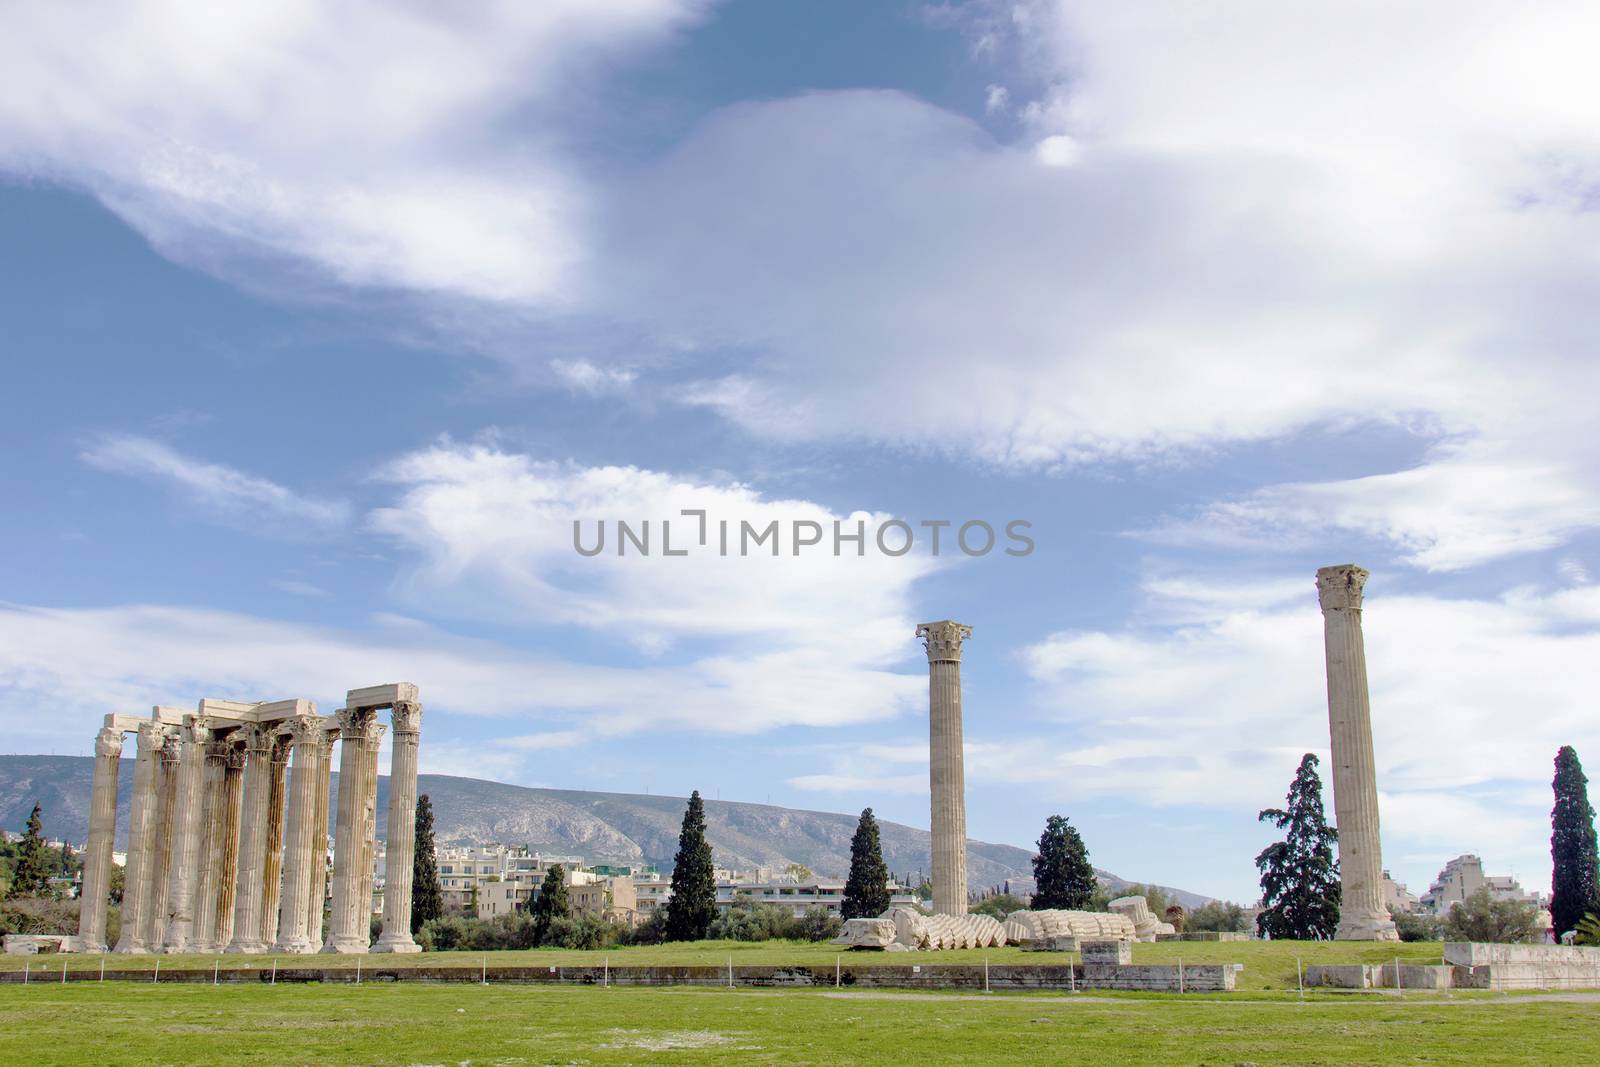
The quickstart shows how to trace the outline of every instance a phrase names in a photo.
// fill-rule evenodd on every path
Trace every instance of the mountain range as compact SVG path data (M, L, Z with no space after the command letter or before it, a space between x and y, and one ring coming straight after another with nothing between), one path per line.
M686 801L678 797L524 787L464 777L424 774L419 777L419 793L430 795L435 815L435 838L440 844L497 842L551 853L578 855L590 863L653 864L670 869ZM706 800L707 833L719 866L737 869L803 864L822 877L844 878L858 816L731 801ZM86 840L93 768L92 757L0 755L0 830L21 831L35 802L41 803L45 835L78 844ZM1014 891L1028 892L1032 887L1031 851L1013 846L969 840L967 846L968 882L975 890L1010 883ZM931 871L929 831L880 820L881 851L890 870L903 876ZM132 781L131 760L126 760L119 779L117 848L125 847ZM387 776L379 776L378 837L386 836ZM1195 893L1163 886L1173 898L1191 908L1211 898ZM1115 889L1127 884L1127 879L1096 869L1102 881Z

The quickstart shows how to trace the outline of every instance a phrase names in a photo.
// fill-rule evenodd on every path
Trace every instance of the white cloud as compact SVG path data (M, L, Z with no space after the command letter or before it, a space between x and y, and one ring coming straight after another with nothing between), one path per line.
M602 368L586 360L551 360L550 367L558 379L575 391L593 395L599 395L626 391L637 379L637 372L627 368Z
M98 469L148 479L167 485L218 520L287 532L313 532L337 528L346 522L350 512L346 503L303 496L272 481L245 473L228 466L187 456L158 441L134 435L106 435L89 444L80 455L84 462Z
M234 3L214 10L171 1L102 9L48 4L12 18L0 52L0 165L86 187L173 258L238 274L255 258L283 258L347 285L410 288L494 301L559 301L569 273L582 257L586 196L559 131L571 98L597 65L672 34L700 13L702 0L569 0L430 9L363 0L333 7L310 3Z
M1589 586L1546 595L1520 589L1495 600L1385 595L1379 578L1369 583L1364 618L1385 839L1400 853L1421 853L1409 875L1414 881L1459 851L1480 851L1497 868L1515 864L1530 885L1545 884L1548 857L1548 784L1555 752L1563 743L1600 752L1600 737L1587 696L1600 681L1600 594ZM1226 606L1225 587L1202 601L1215 607L1205 619L1183 611L1177 624L1116 631L1072 631L1055 634L1027 648L1022 662L1039 689L1041 706L1062 734L1051 750L1036 744L1008 762L1012 780L1070 782L1073 794L1141 798L1161 805L1214 805L1252 812L1281 796L1302 752L1322 753L1326 780L1327 729L1320 614L1309 579L1298 604ZM1463 820L1467 809L1484 811L1484 819Z
M312 583L297 579L286 578L274 580L272 584L275 588L292 595L315 599L326 599L332 595L326 590Z

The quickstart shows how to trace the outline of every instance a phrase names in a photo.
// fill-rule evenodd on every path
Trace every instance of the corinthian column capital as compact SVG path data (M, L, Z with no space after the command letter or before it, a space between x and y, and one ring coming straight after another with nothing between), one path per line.
M1368 571L1352 564L1322 567L1316 573L1320 605L1323 611L1350 609L1359 611L1362 607L1363 587L1369 575Z
M398 702L393 705L391 716L392 728L396 736L420 734L422 719L422 706L416 702Z
M319 746L324 743L326 734L321 718L316 716L299 716L286 720L285 724L291 736L293 746L310 745Z
M121 731L110 727L104 727L97 733L95 751L97 757L105 757L120 756L122 751L123 743Z
M919 624L915 635L923 640L929 662L960 662L964 640L972 635L972 627L949 620Z

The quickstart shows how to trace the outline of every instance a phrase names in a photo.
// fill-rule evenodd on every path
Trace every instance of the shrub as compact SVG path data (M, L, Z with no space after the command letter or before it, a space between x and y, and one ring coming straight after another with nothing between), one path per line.
M816 942L824 942L838 936L843 928L843 919L829 911L824 905L814 905L806 910L800 918L793 920L790 936L797 940Z
M1539 928L1536 907L1523 901L1494 899L1485 886L1463 901L1452 905L1443 922L1444 933L1449 940L1501 943L1534 943L1542 938L1543 931Z
M1428 914L1399 911L1390 911L1401 942L1437 941L1443 938L1443 921L1437 917Z
M1191 932L1232 932L1245 933L1249 932L1243 909L1239 904L1226 901L1211 901L1190 911L1186 919L1184 929Z

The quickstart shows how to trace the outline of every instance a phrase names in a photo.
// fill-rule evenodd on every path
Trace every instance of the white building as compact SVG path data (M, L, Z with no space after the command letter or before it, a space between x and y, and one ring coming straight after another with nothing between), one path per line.
M1524 891L1512 876L1485 876L1481 858L1472 854L1464 854L1449 861L1417 904L1419 909L1442 917L1455 904L1464 901L1482 888L1487 888L1492 898L1498 900L1516 900L1538 907L1543 903L1537 893Z

